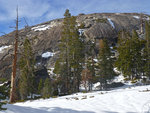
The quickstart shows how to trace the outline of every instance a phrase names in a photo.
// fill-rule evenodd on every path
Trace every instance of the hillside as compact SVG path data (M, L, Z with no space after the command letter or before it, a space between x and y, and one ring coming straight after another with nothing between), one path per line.
M87 41L90 40L96 43L98 50L98 40L105 37L109 40L109 44L111 45L115 45L116 43L119 31L124 30L131 32L134 29L138 31L140 30L141 21L140 16L140 14L136 13L96 13L94 14L89 14L87 15L83 14L79 14L77 17L77 21L78 25L84 24L84 28L81 30L83 31ZM62 25L63 19L58 19L54 20L39 24L34 26L30 26L20 30L19 33L19 47L22 47L22 43L26 36L30 39L35 38L33 45L34 49L34 52L36 56L36 62L38 69L37 73L36 74L40 76L41 75L47 76L49 75L48 70L53 68L55 62L59 53L58 44L60 40L61 36ZM12 56L12 51L14 40L15 32L13 32L6 35L0 37L0 77L10 79L11 72ZM143 17L143 21L145 21L149 20L149 19L148 15L143 14L142 19Z
M148 99L150 96L150 86L131 86L127 85L116 89L115 89L108 91L100 91L88 93L79 93L71 95L54 98L44 99L46 100L40 99L41 100L30 101L13 104L8 104L4 107L6 107L9 109L5 111L0 111L0 113L147 113L149 112L150 104L150 100Z

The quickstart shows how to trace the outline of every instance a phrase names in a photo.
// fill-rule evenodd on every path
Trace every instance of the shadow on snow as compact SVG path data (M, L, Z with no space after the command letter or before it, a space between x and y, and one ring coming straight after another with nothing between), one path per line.
M34 108L26 107L14 105L7 104L9 105L3 106L8 108L7 109L6 111L0 111L0 113L94 113L96 112L86 111L80 111L64 108L54 107L50 108L52 107L48 108L49 107Z

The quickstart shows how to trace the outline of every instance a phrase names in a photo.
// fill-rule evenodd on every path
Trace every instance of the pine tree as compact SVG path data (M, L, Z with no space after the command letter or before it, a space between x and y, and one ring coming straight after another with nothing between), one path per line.
M67 93L66 90L66 82L67 84L66 80L65 82L67 73L65 63L64 63L62 59L61 61L61 55L60 57L59 55L60 58L58 59L57 60L55 63L54 71L52 71L56 74L55 85L57 86L54 86L58 88L58 86L61 91L61 93L67 94L65 93Z
M43 80L41 78L38 86L38 93L41 94L43 86Z
M134 77L136 79L140 79L141 75L142 71L141 73L142 69L141 71L142 58L141 49L142 51L141 41L139 37L138 36L137 32L134 30L133 29L131 41L130 44L131 42L130 48L130 52L131 66L131 71L132 77Z
M127 46L126 46L129 41L128 41L130 38L129 34L127 32L123 31L121 32L120 32L117 45L118 45L117 50L118 53L117 60L115 63L115 65L119 71L120 71L124 74L125 78L128 74L129 76L128 69L129 71L128 63L127 63L130 53L129 55L129 50Z
M60 75L62 80L64 81L63 86L64 88L63 89L65 93L69 93L70 82L71 74L70 59L70 47L68 46L72 45L69 43L71 42L70 29L71 28L70 23L71 15L68 9L67 9L64 15L65 16L63 24L63 28L61 40L60 47L61 54L60 55L60 59L59 59L61 64L60 68L61 68L59 72Z
M76 24L76 19L75 17L71 17L71 24L72 28L71 32L72 38L71 42L72 44L70 46L71 62L70 61L71 65L70 63L71 69L71 71L73 75L73 91L71 92L75 92L79 91L79 87L81 79L81 72L83 68L82 69L82 64L84 61L84 48L83 41L83 37L80 37L79 34L77 27L76 29L77 22Z
M96 69L95 71L96 66L95 62L93 58L94 57L89 57L91 58L88 58L86 62L85 62L87 66L86 67L87 69L90 73L90 79L88 79L89 89L90 92L92 90L92 86L95 81L94 80L96 76L96 72L95 74Z
M101 88L107 88L107 83L113 79L116 74L113 69L113 61L111 57L111 52L106 39L104 39L102 40L101 38L100 43L100 47L98 60L99 62L98 61L99 72L98 72L100 80L101 86Z
M48 97L52 96L52 89L50 81L49 77L48 79L47 77L44 83L44 86L42 90L42 97L45 98L50 98Z
M150 23L148 22L146 22L145 28L146 32L145 36L146 42L144 52L145 66L144 65L145 75L150 78Z
M30 43L29 39L26 38L23 45L23 51L21 55L21 57L19 63L20 73L19 92L22 100L27 99L27 96L30 95L32 99L32 95L34 90L35 85L34 87L34 66L35 62L34 55L32 49L31 43Z
M142 74L141 70L141 66L140 66L142 63L141 48L142 50L141 41L139 39L138 35L135 30L133 30L132 34L132 38L128 33L124 32L121 33L119 38L118 47L117 49L119 54L116 62L116 66L118 69L118 70L122 72L125 77L131 80L135 79L140 78L141 72Z
M0 87L0 112L2 110L6 110L6 108L1 107L7 103L3 102L3 100L5 100L8 95L8 89L5 85L5 84L1 86Z
M67 9L64 15L65 16L63 24L63 28L61 41L60 46L60 52L61 50L60 56L55 65L56 68L57 66L57 70L55 67L54 72L55 72L59 75L62 80L62 85L64 92L68 94L68 93L75 92L79 90L79 87L81 79L82 64L84 55L83 52L83 46L81 37L79 37L79 33L77 27L76 28L77 23L76 22L76 18L69 13L69 9L68 11Z

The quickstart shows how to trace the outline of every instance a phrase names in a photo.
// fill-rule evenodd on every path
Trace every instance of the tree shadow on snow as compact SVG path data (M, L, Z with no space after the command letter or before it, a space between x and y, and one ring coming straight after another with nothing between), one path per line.
M88 111L79 111L66 108L55 107L49 108L43 107L39 109L46 109L44 110L48 112L45 113L94 113L96 112Z
M7 107L7 110L6 111L2 111L2 112L0 110L0 113L95 113L96 112L86 111L80 111L64 108L54 107L50 108L52 107L47 108L49 107L34 108L20 106L7 104L9 105L5 106Z

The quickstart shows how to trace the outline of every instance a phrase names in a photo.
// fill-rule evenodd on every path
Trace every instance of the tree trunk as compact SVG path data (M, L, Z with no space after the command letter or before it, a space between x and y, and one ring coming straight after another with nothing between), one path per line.
M15 79L16 75L17 63L17 56L18 42L18 7L17 9L17 13L16 28L16 32L15 41L14 56L12 69L11 82L10 98L10 103L12 103L16 102L16 88Z

